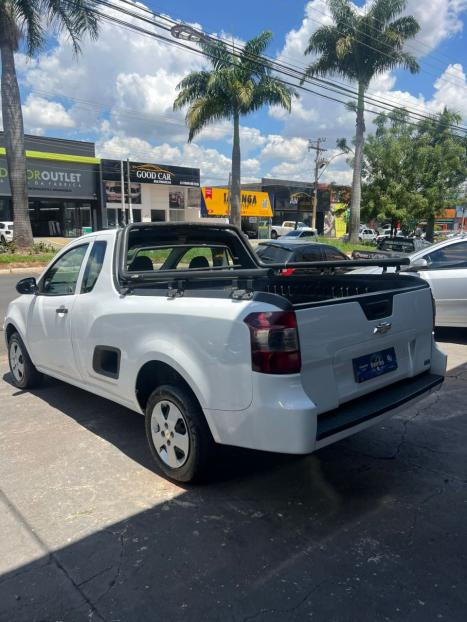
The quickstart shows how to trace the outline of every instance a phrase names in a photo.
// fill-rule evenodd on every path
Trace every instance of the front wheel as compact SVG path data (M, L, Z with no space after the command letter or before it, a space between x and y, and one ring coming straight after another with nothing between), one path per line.
M158 468L164 475L174 481L187 483L199 479L204 472L215 445L201 409L196 399L185 387L176 385L163 385L155 390L149 397L145 411L146 433L151 451Z
M8 343L9 366L13 379L13 384L20 389L28 389L36 387L41 384L43 378L43 374L37 371L31 360L20 336L16 331L11 336Z

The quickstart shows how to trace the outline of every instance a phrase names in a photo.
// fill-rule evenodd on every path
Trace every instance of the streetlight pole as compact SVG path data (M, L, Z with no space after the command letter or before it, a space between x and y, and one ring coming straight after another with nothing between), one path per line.
M324 162L320 157L320 153L327 151L327 150L321 147L321 143L325 142L327 138L319 138L315 141L309 140L308 146L308 150L316 150L315 163L314 188L312 215L311 227L316 229L316 221L318 201L318 187L319 171Z
M133 217L132 202L131 191L130 170L130 161L128 157L127 160L127 179L128 195L129 217L129 221L131 225L133 222Z
M125 217L125 187L124 174L123 159L120 160L121 168L121 201L122 219L122 223L124 226L126 220Z

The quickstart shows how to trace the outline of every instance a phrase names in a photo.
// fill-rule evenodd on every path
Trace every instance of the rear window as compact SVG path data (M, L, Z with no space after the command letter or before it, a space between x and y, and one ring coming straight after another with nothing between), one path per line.
M293 253L289 250L278 246L266 245L262 245L257 249L257 254L263 262L279 263L283 263L290 259Z
M127 267L130 272L176 270L209 269L227 267L239 267L227 246L223 245L193 245L182 245L164 246L138 249L129 253Z
M183 224L168 225L134 225L129 228L127 236L126 271L143 273L175 270L205 270L249 268L258 267L248 249L238 235L236 231L227 227L223 227Z
M383 240L380 246L380 249L390 251L404 253L410 253L414 251L414 244L412 240Z

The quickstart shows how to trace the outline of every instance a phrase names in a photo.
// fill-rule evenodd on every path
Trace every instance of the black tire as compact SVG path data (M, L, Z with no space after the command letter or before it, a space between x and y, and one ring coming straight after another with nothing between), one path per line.
M18 332L14 332L10 337L8 343L8 355L10 370L14 386L24 390L34 388L41 384L43 380L43 374L36 369L31 360L24 344Z
M271 232L271 239L275 240L276 238L277 240L278 235L276 231L274 230L272 231Z
M1 236L0 239L0 244L6 245L6 238L3 236Z
M147 439L154 459L158 469L164 476L176 482L186 483L200 480L205 472L214 448L214 442L200 406L196 399L187 388L177 385L162 385L151 393L145 409L145 423ZM185 447L182 443L177 444L177 438L183 439L184 443L188 442L188 451L184 451ZM164 428L159 425L157 419L161 420L161 416L165 418ZM173 420L178 417L180 412L181 416L174 427ZM180 462L179 466L175 466L174 462ZM155 438L157 443L156 449Z

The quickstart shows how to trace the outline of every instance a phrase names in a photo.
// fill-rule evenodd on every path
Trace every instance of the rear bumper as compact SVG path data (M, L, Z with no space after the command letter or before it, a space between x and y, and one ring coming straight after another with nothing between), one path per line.
M417 399L423 397L428 393L438 389L444 380L444 376L426 372L413 378L406 379L391 385L377 392L351 401L334 410L318 415L317 422L316 440L317 444L330 437L334 437L340 433L382 416L391 411L398 410Z
M272 452L296 454L307 454L378 423L387 417L411 406L440 387L444 379L446 357L434 346L431 370L388 386L372 393L348 402L333 410L318 415L316 406L304 391L299 376L271 376L253 373L253 400L249 408L239 411L206 410L205 414L215 441L219 443Z

